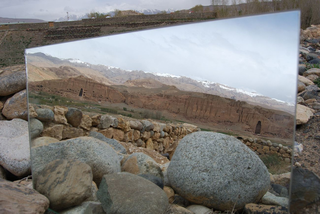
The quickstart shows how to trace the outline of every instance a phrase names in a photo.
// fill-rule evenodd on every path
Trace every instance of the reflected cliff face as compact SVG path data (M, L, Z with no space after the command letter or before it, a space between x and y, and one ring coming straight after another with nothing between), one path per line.
M160 153L170 153L169 145L173 145L190 131L203 130L225 133L242 139L259 155L278 154L280 148L272 150L270 147L280 143L291 147L293 137L299 38L299 12L294 12L279 13L215 21L209 21L108 36L30 49L26 50L29 101L31 116L43 122L44 128L40 135L33 135L31 147L40 146L47 143L39 140L39 137L46 136L62 140L88 135L90 131L97 131L110 138L142 147L148 147L149 138L154 145L153 149ZM151 130L149 137L140 130L138 134L129 130L136 130L133 120L138 121L149 119L160 126L159 130ZM108 127L102 122L103 115L108 115L113 118ZM280 154L282 160L289 159L291 153L286 151ZM166 130L167 124L174 124L169 127L179 127L174 130ZM115 120L120 124L118 127L113 124ZM184 124L193 124L186 129ZM110 131L114 128L118 133Z

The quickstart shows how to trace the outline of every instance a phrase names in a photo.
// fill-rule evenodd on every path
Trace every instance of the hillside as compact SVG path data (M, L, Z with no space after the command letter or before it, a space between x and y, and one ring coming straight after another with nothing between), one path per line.
M287 113L264 108L248 104L248 103L203 93L182 91L173 86L163 85L157 88L116 85L108 86L82 76L79 77L55 80L48 80L29 83L29 89L31 93L45 92L49 94L62 96L75 100L90 100L99 103L103 106L111 106L114 104L122 104L133 109L144 109L154 111L159 111L173 115L173 118L190 122L196 124L219 128L236 132L246 133L250 135L257 134L267 137L273 137L287 139L292 136L293 116Z

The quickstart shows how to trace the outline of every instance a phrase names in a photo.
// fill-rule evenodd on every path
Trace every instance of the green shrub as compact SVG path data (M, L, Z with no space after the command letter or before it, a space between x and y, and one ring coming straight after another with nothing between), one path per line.
M320 86L320 78L317 78L314 82L319 88Z

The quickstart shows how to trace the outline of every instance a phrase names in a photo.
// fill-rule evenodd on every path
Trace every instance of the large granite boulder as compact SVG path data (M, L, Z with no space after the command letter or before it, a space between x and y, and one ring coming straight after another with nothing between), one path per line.
M0 75L0 96L5 96L13 94L22 90L26 88L26 72L24 71L17 71L19 72L15 72L5 75Z
M30 173L31 166L30 155L29 137L28 126L28 122L24 120L20 119L14 119L10 121L0 121L0 164L6 169L16 176L24 176Z
M242 208L248 203L254 203L258 202L270 187L270 177L267 168L256 154L240 141L233 137L219 133L207 132L197 132L185 136L180 142L173 156L170 164L167 170L168 177L171 187L181 196L192 202L220 210L232 210L234 206L236 210Z
M31 148L32 158L32 170L35 184L37 181L37 177L42 169L50 162L57 159L78 160L83 162L89 165L92 169L93 175L93 179L95 183L99 184L101 180L103 175L115 173L120 171L120 162L116 151L104 142L92 137L79 137L42 146Z
M154 214L164 214L167 209L169 204L167 196L165 192L156 185L149 181L139 176L129 173L121 172L123 173L109 174L104 176L100 184L97 196L100 201L105 212L109 214Z
M44 196L40 194L35 190L31 188L15 183L0 179L0 213L13 214L21 213L25 213L36 214L45 212L49 206L49 200Z
M65 160L57 159L47 164L44 169L40 171L37 178L37 182L35 188L38 192L44 195L49 199L50 203L50 208L57 211L62 210L75 206L80 205L83 201L91 196L92 180L92 171L90 166L80 161L76 160Z

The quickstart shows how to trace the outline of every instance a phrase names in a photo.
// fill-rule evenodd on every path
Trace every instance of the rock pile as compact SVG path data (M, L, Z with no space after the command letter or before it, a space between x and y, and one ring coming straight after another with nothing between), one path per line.
M33 175L34 188L23 186L22 181L11 182L3 180L8 176L15 176L15 179L30 175L31 169L29 146L29 136L27 130L27 111L24 66L15 66L0 70L0 192L5 194L0 194L0 212L17 213L43 213L49 207L62 213L146 213L197 213L221 210L243 209L244 213L268 212L281 213L288 213L288 186L290 182L290 173L279 175L269 175L257 155L277 154L289 163L293 149L270 141L246 138L239 141L232 137L214 133L214 137L198 130L195 126L188 124L167 124L146 120L141 121L106 115L88 115L78 109L56 106L29 105L30 135L32 139ZM297 130L320 117L320 106L319 87L313 82L318 82L320 76L319 59L319 48L320 26L314 26L302 32L300 52L297 118ZM295 208L300 209L304 206L317 201L319 193L318 188L311 188L314 184L318 185L319 179L313 174L305 170L295 170L299 176L303 171L313 183L293 177L293 184L299 187L293 192L297 194L296 203L305 202L301 207L290 204ZM305 142L298 135L295 149L296 153L295 164L299 166L298 160L306 152ZM315 196L311 201L304 200L311 195ZM253 175L242 173L247 170L251 171ZM161 154L169 153L169 159ZM303 194L305 188L309 194ZM125 189L127 194L118 189ZM198 144L199 139L204 143ZM307 189L303 185L308 185Z
M292 172L291 200L290 209L295 213L319 213L320 210L319 189L320 164L319 159L320 149L319 145L320 133L319 125L320 119L320 91L319 87L320 83L320 25L312 26L305 30L301 30L300 43L299 72L298 81L297 108L297 116L296 120L297 128L296 127L294 162L295 167Z

